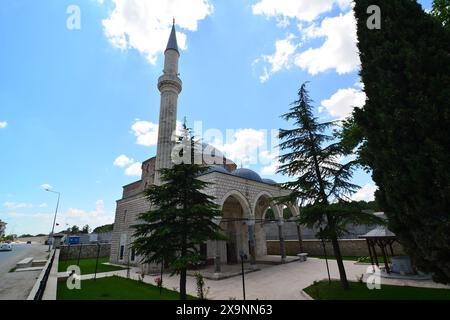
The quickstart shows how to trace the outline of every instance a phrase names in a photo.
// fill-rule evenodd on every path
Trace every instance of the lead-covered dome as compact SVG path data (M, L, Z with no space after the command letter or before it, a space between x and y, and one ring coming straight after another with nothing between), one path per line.
M218 165L212 165L208 167L208 171L206 173L218 172L223 173L230 174L230 173L227 169L222 166Z
M262 179L263 182L267 184L273 185L277 185L277 182L271 179Z
M258 181L259 182L263 182L259 174L252 170L245 168L241 168L233 171L232 174L236 176L250 180Z

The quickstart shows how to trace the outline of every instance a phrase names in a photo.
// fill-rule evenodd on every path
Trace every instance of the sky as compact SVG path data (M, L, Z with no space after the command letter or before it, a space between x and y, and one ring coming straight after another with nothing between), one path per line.
M345 119L355 106L363 106L365 97L358 73L360 63L357 51L356 26L350 0L41 0L2 0L0 11L0 36L2 40L0 66L0 219L8 223L6 233L11 234L50 233L58 194L44 191L46 186L61 194L57 220L59 230L68 226L88 224L92 227L114 222L116 200L121 198L122 186L140 179L140 163L155 155L159 113L160 95L156 85L163 68L163 54L169 35L173 17L176 18L177 37L181 49L180 72L183 88L178 105L178 119L181 123L185 117L198 136L222 150L239 165L255 170L263 177L283 182L290 178L274 174L277 166L276 130L291 126L279 117L287 111L302 83L309 81L308 88L314 103L316 116L322 121ZM372 200L376 188L368 173L359 170L352 180L362 188L352 197L356 200ZM422 7L429 11L432 0L421 0Z

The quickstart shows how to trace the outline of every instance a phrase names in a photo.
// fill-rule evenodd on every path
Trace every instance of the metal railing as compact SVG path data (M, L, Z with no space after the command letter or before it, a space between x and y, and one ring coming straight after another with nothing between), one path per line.
M34 300L42 300L45 290L47 283L52 267L56 253L56 249L53 253L53 254L42 279L40 282L39 287L35 295Z

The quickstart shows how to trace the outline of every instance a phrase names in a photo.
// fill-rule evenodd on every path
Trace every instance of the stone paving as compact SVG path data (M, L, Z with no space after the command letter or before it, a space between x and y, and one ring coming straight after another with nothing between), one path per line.
M327 278L325 260L313 258L308 258L307 262L294 262L286 264L273 266L266 266L260 270L245 275L246 291L246 295L247 299L272 300L305 300L307 298L301 294L302 289L306 288L316 280L321 280ZM221 280L206 280L206 287L209 287L208 299L219 300L242 299L242 279L239 275L234 277ZM450 289L450 286L441 285L430 281L415 281L409 280L387 279L381 278L382 284L405 285L421 287L442 288ZM368 265L358 265L351 261L344 261L348 279L353 282L359 277L366 272ZM164 287L174 290L178 290L179 286L179 276L170 277L168 273L163 275ZM187 293L196 296L196 291L195 278L191 276L187 276ZM329 261L331 278L336 279L340 278L335 260ZM115 275L126 277L128 272L125 270L98 274L97 278ZM139 279L139 268L132 268L130 271L130 278ZM157 276L146 275L143 282L155 284L154 279ZM93 278L93 275L83 275L81 279L88 279Z

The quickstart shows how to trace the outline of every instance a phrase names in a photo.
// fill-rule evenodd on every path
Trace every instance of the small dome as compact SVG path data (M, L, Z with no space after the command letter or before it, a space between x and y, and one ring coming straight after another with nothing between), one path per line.
M236 176L250 180L258 181L259 182L263 182L259 174L252 170L244 168L239 168L241 169L236 169L236 170L231 173Z
M262 179L263 182L267 184L273 185L277 185L277 182L271 179Z
M214 172L219 172L223 173L230 174L230 173L227 169L222 166L218 165L211 165L213 166L209 166L208 170L205 174L211 173Z

